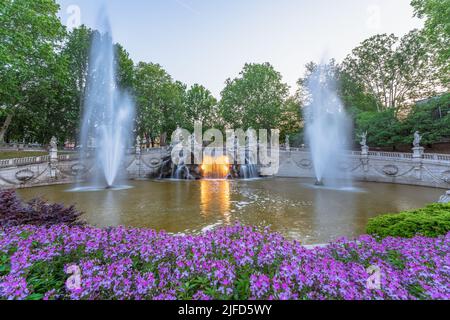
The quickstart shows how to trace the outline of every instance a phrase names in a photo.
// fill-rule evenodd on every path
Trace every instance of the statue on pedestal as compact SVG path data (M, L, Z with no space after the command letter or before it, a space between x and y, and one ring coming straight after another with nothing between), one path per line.
M49 152L50 160L50 177L52 178L56 178L57 176L57 167L58 157L57 142L57 138L53 136L50 141L50 148Z
M57 149L57 138L53 136L50 141L50 148L53 149Z
M360 136L361 139L360 144L363 147L367 147L367 131L363 132Z
M141 154L141 137L138 135L136 138L136 146L135 144L136 156L137 156Z
M413 146L416 148L419 148L420 146L420 142L421 144L422 137L419 132L420 131L416 131L414 134Z

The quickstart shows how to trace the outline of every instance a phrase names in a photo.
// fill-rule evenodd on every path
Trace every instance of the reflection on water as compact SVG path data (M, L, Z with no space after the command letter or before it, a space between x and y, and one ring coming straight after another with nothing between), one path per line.
M146 227L176 233L196 233L217 226L231 224L237 221L246 224L262 226L271 226L274 231L280 232L290 238L299 240L305 243L323 243L342 236L354 237L364 233L368 219L382 213L399 211L421 207L427 203L434 202L442 194L442 190L429 188L388 184L364 183L354 183L355 190L340 190L310 187L315 182L308 179L273 178L247 181L240 180L162 181L129 181L131 189L117 190L105 190L93 192L67 192L75 186L61 185L19 190L19 194L27 200L37 196L41 196L52 202L62 202L67 205L74 204L85 213L83 218L91 224L101 227L123 225L135 227Z
M231 221L230 216L230 180L200 180L200 212L204 217L208 217L212 213L216 212L220 212L223 216L224 222L229 225Z

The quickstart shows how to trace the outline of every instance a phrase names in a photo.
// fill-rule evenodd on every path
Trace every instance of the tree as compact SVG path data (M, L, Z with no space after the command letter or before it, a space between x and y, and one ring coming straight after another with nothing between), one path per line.
M192 131L194 129L194 125L196 121L200 121L205 129L215 127L216 115L217 117L215 108L217 105L217 101L212 95L210 91L203 86L198 84L194 84L186 93L185 103L186 115L185 128Z
M23 0L2 0L0 8L0 116L3 120L3 125L0 131L0 141L3 141L5 134L9 127L16 112L20 111L30 98L28 93L36 89L39 85L41 79L46 77L50 66L55 64L57 57L56 53L59 48L65 34L65 30L57 16L59 5L52 0L37 0L33 1Z
M450 138L450 93L449 93L416 103L407 117L401 124L403 143L411 143L411 136L413 132L418 131L423 135L422 144L428 144L437 143Z
M301 103L294 97L290 97L283 103L282 107L279 125L278 127L280 130L280 138L283 143L288 134L291 138L298 134L302 131L303 123L303 116L301 110Z
M426 19L424 31L427 38L432 46L437 50L440 64L441 64L444 77L444 81L448 84L450 71L450 45L449 47L450 39L450 0L412 0L411 5L414 7L416 16Z
M116 66L116 74L117 82L122 89L129 90L133 89L134 67L134 62L130 57L128 52L124 49L122 45L116 43L115 47L116 57L115 61L117 65Z
M245 129L252 128L256 130L261 129L270 129L278 126L282 112L282 107L288 93L288 86L282 82L281 74L274 69L268 62L263 64L246 64L238 77L233 80L228 79L225 87L221 94L222 98L220 105L220 115L228 126Z
M158 64L139 62L135 69L134 88L138 112L137 120L138 134L145 136L150 140L153 145L158 137L165 142L167 135L176 129L177 125L182 125L183 121L184 109L183 103L186 86L179 82L173 82L171 76Z
M357 115L355 120L357 133L367 132L367 144L372 147L377 147L392 146L399 142L401 142L399 138L399 129L400 123L395 114L394 108L378 112L362 112ZM359 140L356 136L355 140Z
M328 80L323 83L332 84L338 96L342 101L348 112L353 114L362 111L376 110L376 98L370 94L365 92L364 87L355 79L343 69L341 65L337 64L335 60L333 59L321 66L324 74L325 74ZM305 75L297 81L298 89L296 93L296 97L302 105L306 105L308 98L308 80L312 74L316 71L319 66L316 62L310 62L305 65Z
M89 66L89 59L91 42L95 31L90 29L85 26L81 26L72 30L68 35L62 51L62 55L67 65L67 98L65 102L65 116L67 121L66 132L65 136L71 140L77 141L78 135L78 127L79 127L81 111L83 107L86 92L86 84Z
M384 34L374 36L362 42L343 62L343 70L359 84L364 86L365 92L377 98L377 110L381 111L392 108L396 112L402 107L412 104L414 100L428 97L435 94L439 86L439 81L436 76L437 72L434 55L430 52L421 31L413 30L401 39L392 34L388 35Z

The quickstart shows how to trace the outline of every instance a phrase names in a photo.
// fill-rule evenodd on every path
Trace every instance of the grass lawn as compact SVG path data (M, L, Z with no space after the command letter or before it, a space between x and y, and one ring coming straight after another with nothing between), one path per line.
M21 158L39 156L43 156L48 154L48 152L32 151L0 151L0 159L4 159Z
M40 156L48 155L48 152L40 151L0 151L0 160L6 159L21 158L29 157ZM66 154L71 153L66 151L64 152L58 152L58 155Z

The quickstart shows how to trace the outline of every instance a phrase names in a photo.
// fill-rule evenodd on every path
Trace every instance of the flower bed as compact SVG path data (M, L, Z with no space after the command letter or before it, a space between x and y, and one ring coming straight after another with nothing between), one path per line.
M198 236L173 236L151 230L118 228L100 229L91 227L58 225L49 227L26 226L9 228L0 232L0 298L5 299L358 299L450 299L449 245L450 234L437 238L416 237L412 239L386 238L379 242L368 236L361 237L356 241L341 240L325 248L306 249L298 243L289 241L267 229L259 230L239 225L221 228ZM371 288L367 286L370 265L380 269L380 288ZM73 273L78 267L81 272L80 287L74 286Z

